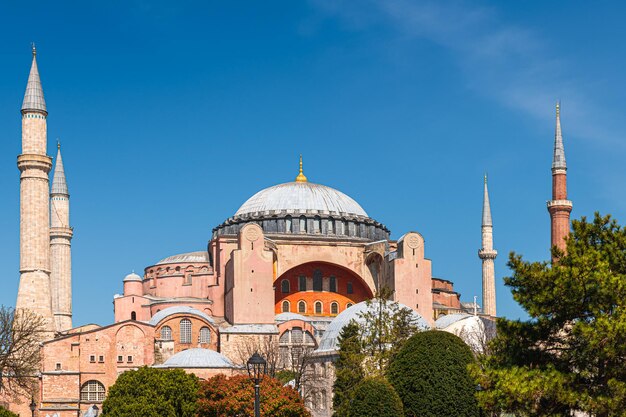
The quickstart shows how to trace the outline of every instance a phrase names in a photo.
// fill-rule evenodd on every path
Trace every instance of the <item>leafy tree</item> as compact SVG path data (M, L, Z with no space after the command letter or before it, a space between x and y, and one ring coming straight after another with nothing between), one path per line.
M198 378L192 374L188 374L181 370L159 369L143 367L137 370L133 370L122 373L111 387L103 404L103 414L110 417L195 417L196 413L199 385Z
M18 401L18 397L30 397L38 388L38 375L40 363L40 342L45 329L45 322L43 318L30 310L24 309L16 310L2 306L0 310L0 389Z
M334 364L335 366L335 381L333 387L334 394L333 399L333 407L335 411L335 416L340 417L345 417L345 412L341 406L348 401L354 389L363 379L365 375L362 366L364 357L361 340L361 327L355 320L351 320L342 330L338 338L338 347L339 345L338 357Z
M572 221L572 232L566 243L567 253L552 248L553 261L549 262L528 262L512 252L508 264L513 273L505 282L512 290L514 298L528 313L530 321L499 320L497 336L492 344L493 354L483 359L473 371L484 389L478 396L484 408L498 412L509 411L521 416L570 416L575 409L597 417L626 416L626 287L626 230L609 217L596 214L592 222L584 218Z
M221 374L201 382L200 395L198 403L198 417L224 417L253 415L254 409L254 386L248 376L240 375L229 377ZM260 384L260 409L262 417L310 417L310 413L306 409L297 391L289 387L285 387L276 379L266 376Z
M479 411L475 397L476 386L467 368L474 360L472 351L458 336L442 331L427 331L416 334L409 339L391 362L388 371L388 378L403 402L405 415L409 417L479 417Z
M404 417L402 401L393 387L384 378L368 378L357 385L350 401L345 406L347 417Z
M5 408L0 406L0 417L19 417L18 415L10 411Z
M367 376L384 376L388 365L390 361L408 339L419 330L413 311L406 307L402 307L396 302L391 300L393 293L389 288L384 287L376 294L374 299L366 301L368 308L358 315L362 319L361 332L363 350L367 359L363 364Z

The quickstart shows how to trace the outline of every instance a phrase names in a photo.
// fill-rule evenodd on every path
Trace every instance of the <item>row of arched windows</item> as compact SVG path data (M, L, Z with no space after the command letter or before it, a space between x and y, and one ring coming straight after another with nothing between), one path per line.
M300 300L297 304L297 312L301 314L307 314L307 304L304 300ZM319 315L324 314L323 303L320 301L316 301L314 304L314 313ZM339 312L339 304L336 300L330 303L330 309L329 313L332 315L337 315ZM281 308L282 312L291 312L291 306L289 300L283 300ZM352 303L346 303L346 309L352 306Z
M180 322L180 344L188 344L192 343L192 322L188 319L182 319ZM211 339L210 329L204 325L200 330L198 343L210 343ZM169 341L173 340L172 331L170 326L165 325L161 329L161 340L165 341Z
M328 218L326 222L326 234L334 234L347 235L349 232L349 222L344 220L336 220L332 218ZM322 233L322 224L320 216L315 216L313 219L311 232L318 234ZM309 231L308 228L309 225L306 216L300 216L297 220L300 233L305 233ZM285 218L285 231L289 233L293 232L293 225L294 221L290 215Z

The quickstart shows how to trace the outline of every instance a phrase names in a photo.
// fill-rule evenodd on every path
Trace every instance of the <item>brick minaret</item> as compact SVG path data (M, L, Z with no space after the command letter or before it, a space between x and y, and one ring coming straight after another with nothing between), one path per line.
M554 150L552 168L552 200L547 202L547 206L551 219L551 246L555 246L565 252L566 250L565 238L569 235L570 228L569 221L572 208L572 202L567 199L567 171L560 119L560 103L556 104L556 124Z
M483 313L490 316L495 317L496 313L495 273L494 265L494 261L497 255L497 251L493 249L493 228L487 184L487 177L485 174L484 181L484 195L482 217L482 247L477 254L482 261L482 293Z
M58 147L50 196L50 222L51 226L50 233L51 277L52 310L54 315L56 331L64 331L72 328L71 279L71 242L73 231L69 224L69 195L60 148L60 143Z
M36 51L33 45L32 65L22 107L22 154L18 156L17 164L21 173L20 180L20 279L16 309L28 309L42 316L47 322L47 334L43 334L41 338L49 338L52 334L54 327L51 305L50 278L50 239L49 216L49 181L48 174L52 166L51 159L46 153L47 143L47 112L36 61Z

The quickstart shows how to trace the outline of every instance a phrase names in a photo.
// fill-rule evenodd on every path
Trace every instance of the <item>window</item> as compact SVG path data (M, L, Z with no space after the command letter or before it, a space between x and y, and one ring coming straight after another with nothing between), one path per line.
M117 362L120 363L124 362L123 361L123 357L124 356L120 355L117 357Z
M136 320L136 312L132 311L134 312L131 312L131 320Z
M285 279L281 281L281 292L284 293L289 293L290 291L290 284L289 280Z
M300 232L302 233L306 233L307 231L307 222L306 217L302 216L299 218Z
M338 313L338 309L339 307L337 302L332 302L331 305L331 314L333 315L337 315Z
M331 218L329 218L327 222L327 233L330 234L334 234L334 220Z
M128 363L132 363L133 361L133 356L129 355L128 357L127 355L127 361Z
M96 358L95 355L90 355L90 361L91 363L95 363L96 362Z
M322 314L322 303L319 301L318 300L315 304L315 314Z
M299 291L306 291L306 277L304 276L300 276L299 279Z
M98 360L100 364L101 363L104 363L104 356L102 355L100 355Z
M314 219L313 226L313 232L317 234L321 233L321 221L320 217L316 216Z
M288 215L285 219L285 228L286 232L292 233L292 218L289 216Z
M104 400L105 396L105 389L103 384L98 381L94 380L87 381L81 388L80 395L81 401L92 402L100 402Z
M348 282L347 285L347 294L353 294L353 286L352 282Z
M315 270L313 274L313 291L322 291L322 272L319 270Z
M346 309L347 309L353 306L353 304L351 303L347 303L346 305Z
M286 300L282 302L282 312L289 312L290 310L290 306L289 301Z
M306 303L303 301L299 301L298 306L298 312L301 313L306 313Z
M211 336L210 334L210 330L209 328L205 326L200 329L199 338L199 343L210 343Z
M337 292L337 281L335 276L330 276L329 281L329 291L333 292Z
M56 363L55 371L56 369L56 371L60 371L62 368L62 367L61 363Z
M172 331L171 327L167 326L163 326L161 329L161 339L164 340L168 340L166 341L172 340Z
M180 343L188 344L191 343L191 336L192 326L191 321L187 319L184 319L180 321Z

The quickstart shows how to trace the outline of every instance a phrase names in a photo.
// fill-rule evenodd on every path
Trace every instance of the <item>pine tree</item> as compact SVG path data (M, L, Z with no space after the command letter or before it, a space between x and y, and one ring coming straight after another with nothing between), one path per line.
M339 354L337 361L335 363L335 370L336 378L333 387L334 394L333 399L334 416L339 417L346 417L346 412L344 405L348 402L355 387L362 381L365 376L362 367L364 356L362 349L361 338L361 328L357 322L352 320L343 328L338 338Z

